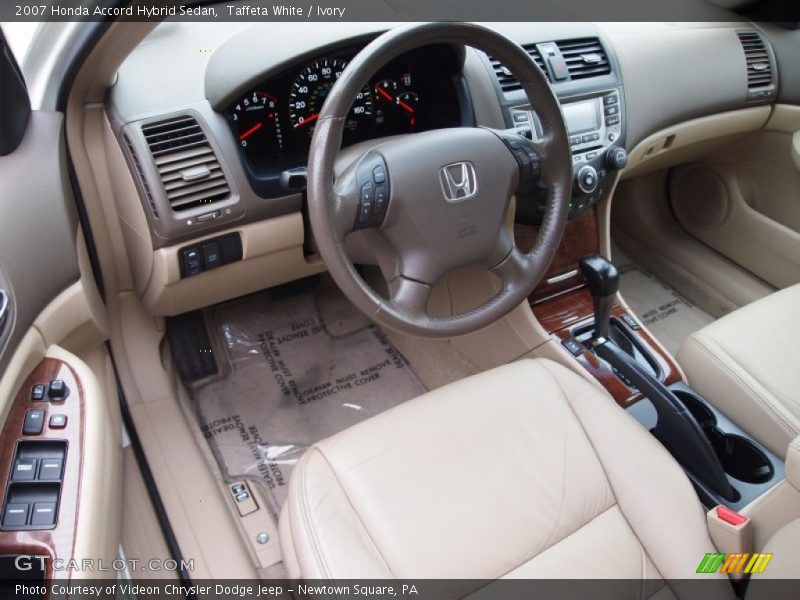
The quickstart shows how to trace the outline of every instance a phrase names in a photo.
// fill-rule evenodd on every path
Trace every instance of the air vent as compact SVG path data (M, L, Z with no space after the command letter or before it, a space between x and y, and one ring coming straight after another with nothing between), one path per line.
M769 54L765 45L764 41L758 33L754 31L743 31L737 33L743 47L746 59L747 67L747 82L749 90L769 86L773 83L771 62Z
M127 135L124 135L123 138L134 166L147 201L150 207L152 216L157 220L159 217L159 212L146 179L144 175L144 171L135 151L132 143Z
M583 38L577 39L557 41L556 44L566 63L570 75L570 79L575 80L590 78L609 74L611 69L607 54L598 38Z
M176 212L180 212L222 201L230 196L230 191L220 165L202 129L194 117L187 115L143 126L142 131L164 188L171 209Z
M508 92L522 89L521 85L512 72L498 60L490 56L489 58L493 69L499 84L503 92ZM534 60L549 81L544 62L535 44L522 45L526 51Z

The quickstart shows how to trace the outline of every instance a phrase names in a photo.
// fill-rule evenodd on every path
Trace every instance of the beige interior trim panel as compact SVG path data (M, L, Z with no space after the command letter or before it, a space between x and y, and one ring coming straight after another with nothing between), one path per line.
M800 175L791 157L792 137L800 128L800 108L778 105L763 130L728 146L696 163L683 166L673 172L670 179L670 198L672 207L680 224L696 238L774 286L781 288L800 282Z
M82 387L84 404L83 409L84 417L82 459L77 511L78 521L75 538L73 558L77 560L87 559L102 560L108 565L116 558L121 535L122 469L121 430L113 425L114 421L108 405L116 400L105 396L93 371L78 357L58 346L53 345L48 348L45 356L63 361L73 369ZM72 578L97 578L97 572L89 570L72 572Z
M187 244L159 249L152 253L153 268L151 278L142 294L143 303L150 313L161 315L174 315L318 273L326 269L321 260L307 260L303 253L303 221L300 213L294 213L202 237ZM244 259L191 277L181 278L179 263L180 248L200 243L204 240L218 237L230 233L238 233L241 237Z
M734 139L759 130L766 124L770 114L770 109L767 105L715 114L683 122L658 131L646 137L630 151L628 165L622 172L622 179L628 179L649 172L700 159L717 149L725 148Z

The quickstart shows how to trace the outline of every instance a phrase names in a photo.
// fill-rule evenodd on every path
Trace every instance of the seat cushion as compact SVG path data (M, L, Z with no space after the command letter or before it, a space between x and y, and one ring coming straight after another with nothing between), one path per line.
M800 431L800 302L800 285L796 285L770 295L731 313L690 336L679 351L678 360L687 375L690 384L713 404L725 413L741 427L779 456L783 455L789 443Z
M494 579L504 577L693 578L699 557L714 550L705 526L705 514L686 476L665 449L602 390L554 361L523 360L440 388L316 444L301 460L290 483L289 498L282 517L282 546L295 575L310 578L366 577ZM718 592L724 597L730 592L723 578ZM572 560L581 551L592 560Z
M780 592L788 593L793 588L776 586L773 580L787 580L800 578L800 563L797 558L800 553L800 518L789 523L776 532L761 551L763 553L769 553L773 555L763 573L754 574L751 578L745 597L746 600L776 600L776 598L797 597L796 587L790 595L781 595Z

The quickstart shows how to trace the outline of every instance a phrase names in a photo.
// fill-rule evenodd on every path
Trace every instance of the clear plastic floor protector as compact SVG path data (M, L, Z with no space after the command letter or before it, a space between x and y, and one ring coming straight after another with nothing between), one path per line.
M369 325L339 337L330 335L321 318L313 293L305 293L275 301L263 295L223 304L216 309L215 320L230 361L231 371L226 378L207 384L193 392L202 429L224 472L231 480L244 478L260 483L276 516L285 500L290 476L300 457L313 443L421 394L426 391L399 351L391 345L377 327Z

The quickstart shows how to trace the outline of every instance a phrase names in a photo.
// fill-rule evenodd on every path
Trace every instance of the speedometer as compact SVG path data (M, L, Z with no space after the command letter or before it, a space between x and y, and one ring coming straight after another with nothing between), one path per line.
M291 88L289 96L289 104L291 124L294 129L304 128L313 129L310 125L319 117L319 113L331 89L346 67L346 62L340 59L319 59L305 67L297 76ZM373 100L369 86L365 86L355 99L350 115L346 123L346 128L354 128L360 120L371 118L373 114Z

